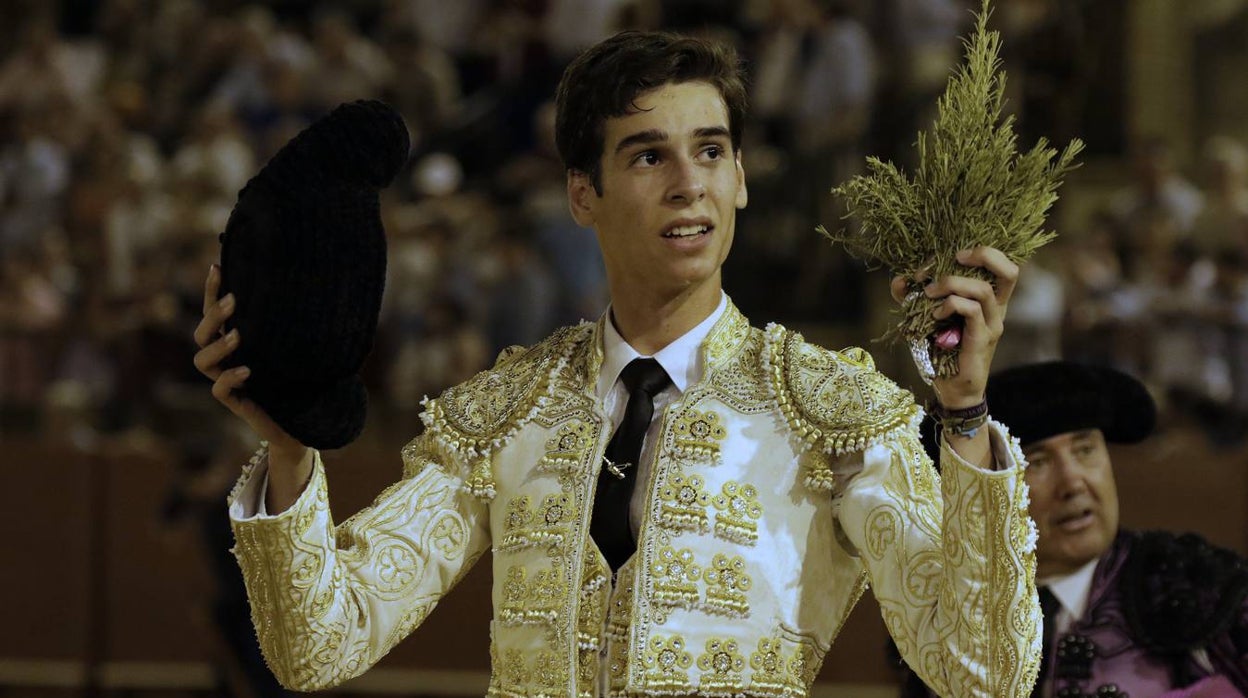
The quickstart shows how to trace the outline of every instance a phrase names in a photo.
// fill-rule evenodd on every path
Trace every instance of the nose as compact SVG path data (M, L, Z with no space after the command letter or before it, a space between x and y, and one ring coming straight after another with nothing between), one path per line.
M1087 490L1087 483L1079 463L1070 453L1063 453L1055 459L1054 468L1057 479L1057 493L1062 500L1069 499L1081 494Z
M672 180L668 189L667 198L669 202L678 203L692 203L700 200L706 195L706 188L702 178L702 174L697 165L690 158L679 158L672 169Z

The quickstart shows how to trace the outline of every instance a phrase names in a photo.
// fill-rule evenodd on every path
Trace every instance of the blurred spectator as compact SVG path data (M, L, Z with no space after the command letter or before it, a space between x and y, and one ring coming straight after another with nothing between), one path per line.
M1080 135L1079 126L1085 105L1090 76L1096 64L1089 48L1089 38L1083 8L1086 0L1013 0L997 6L999 25L1002 29L1002 52L1008 79L1006 86L1011 94L1006 107L1017 113L1020 142L1028 147L1042 137L1060 144Z
M32 412L37 409L50 375L45 358L66 315L66 294L56 285L48 256L39 248L32 246L8 250L0 259L0 403Z
M542 258L548 263L558 288L553 327L596 318L604 311L608 302L605 269L593 232L581 227L572 219L567 201L565 172L556 150L554 139L554 103L549 101L539 108L533 119L535 145L532 150L513 159L498 175L499 188L520 203L522 215L531 223L534 243Z
M424 40L416 31L406 28L397 28L386 33L383 48L397 75L403 76L390 84L390 101L398 108L417 137L412 139L415 144L426 134L436 133L452 124L460 113L462 96L459 78L451 57L435 45Z
M486 329L491 351L495 353L512 345L529 346L541 340L555 325L557 285L544 260L537 252L528 233L518 225L513 225L495 239L489 253L495 266L491 275Z
M1169 409L1188 414L1229 400L1230 378L1224 352L1219 349L1220 330L1212 321L1212 292L1215 279L1213 266L1201 257L1194 243L1186 241L1176 245L1168 257L1146 319L1151 325L1152 353L1148 378L1170 402Z
M46 12L27 18L16 50L0 66L0 108L12 107L37 108L61 98L66 98L79 105L88 100L98 86L103 65L101 56L89 44L72 45L58 37L53 19Z
M1110 203L1111 209L1120 222L1128 255L1128 272L1133 278L1154 277L1160 274L1160 265L1175 243L1190 236L1195 222L1203 207L1203 197L1194 185L1176 171L1168 144L1160 136L1146 139L1138 145L1133 155L1131 184L1116 193Z
M56 224L69 183L71 154L50 130L42 109L36 106L25 106L6 113L0 108L0 133L9 136L0 140L0 253L15 246L34 244L36 238L47 226Z
M621 10L629 0L549 0L544 27L546 41L557 60L561 62L569 61L581 50L613 33L616 29Z
M343 102L378 96L394 78L394 67L376 42L360 34L350 15L343 12L323 10L313 19L313 43L316 54L316 64L312 71L315 77L307 86L310 91L312 105L321 110L327 110Z
M1050 268L1054 266L1049 255L1042 252L1023 268L1010 302L1009 332L1003 335L993 359L993 370L999 370L1018 365L1061 359L1063 325L1066 307L1066 298L1062 278Z
M1248 251L1248 152L1239 142L1224 136L1216 136L1206 143L1202 158L1208 180L1204 208L1193 224L1193 238L1205 254L1212 255L1228 248L1237 248Z

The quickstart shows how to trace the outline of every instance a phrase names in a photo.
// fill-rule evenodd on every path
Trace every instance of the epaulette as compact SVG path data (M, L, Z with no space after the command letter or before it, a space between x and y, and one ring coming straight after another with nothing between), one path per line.
M764 352L771 384L781 409L793 430L812 448L836 456L860 451L891 438L900 430L916 425L923 415L912 394L877 371L869 354L858 347L835 352L806 342L801 334L772 323L766 328L767 346ZM834 484L832 470L822 463L806 475L806 484L815 489L830 490Z
M503 350L494 366L445 391L437 398L425 400L421 418L431 435L452 451L463 455L472 465L466 484L475 496L491 499L495 493L491 456L503 446L549 401L554 385L554 378L591 334L593 326L590 322L559 329L545 340L527 348L511 348Z
M1185 653L1205 646L1231 626L1248 596L1248 563L1237 553L1212 545L1194 533L1178 535L1169 532L1151 531L1136 534L1120 577L1126 618L1136 640L1151 651L1162 654Z

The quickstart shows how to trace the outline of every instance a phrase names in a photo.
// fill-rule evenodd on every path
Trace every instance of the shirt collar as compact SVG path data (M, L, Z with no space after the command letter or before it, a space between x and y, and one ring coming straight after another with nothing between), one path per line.
M1093 559L1071 574L1064 576L1050 577L1037 581L1037 586L1047 586L1060 603L1063 609L1070 613L1073 618L1077 619L1082 617L1086 609L1094 572L1099 559Z
M687 387L700 379L704 370L700 349L715 324L726 311L728 303L727 295L721 291L721 298L715 310L700 323L653 355L668 374L677 390L683 393ZM622 338L611 319L611 309L607 308L603 323L603 359L596 387L596 395L601 399L606 397L624 368L635 358L645 358Z

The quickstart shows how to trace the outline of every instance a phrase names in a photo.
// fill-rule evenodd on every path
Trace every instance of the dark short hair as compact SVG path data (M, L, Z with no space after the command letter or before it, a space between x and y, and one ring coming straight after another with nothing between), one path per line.
M565 70L556 92L556 144L566 169L588 174L597 192L601 194L601 161L604 145L604 124L607 119L622 116L636 110L635 101L642 94L670 83L704 81L717 88L727 108L731 141L734 151L740 148L746 112L747 99L741 63L733 46L711 40L662 32L625 31L596 44L579 55Z

